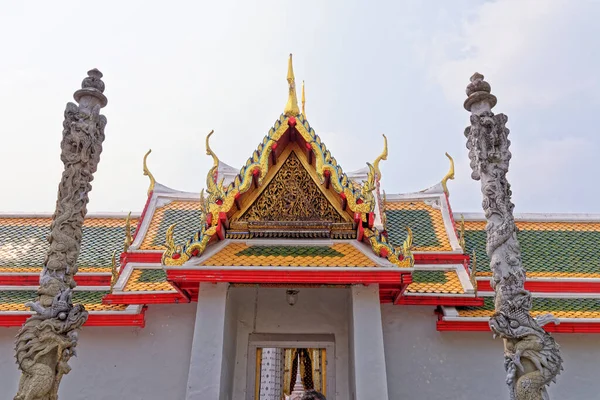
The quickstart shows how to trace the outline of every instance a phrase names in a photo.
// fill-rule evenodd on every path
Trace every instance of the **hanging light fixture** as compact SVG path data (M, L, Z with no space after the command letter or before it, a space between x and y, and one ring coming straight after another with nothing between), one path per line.
M286 291L286 299L288 303L290 306L294 306L297 301L299 290L296 290L290 289Z

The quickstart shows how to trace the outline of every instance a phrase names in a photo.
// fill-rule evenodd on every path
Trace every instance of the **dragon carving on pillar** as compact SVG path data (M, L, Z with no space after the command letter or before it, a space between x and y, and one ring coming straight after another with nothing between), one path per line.
M549 400L546 388L563 369L559 346L551 335L542 328L546 323L558 321L549 314L533 318L530 313L532 306L531 293L524 288L526 274L522 264L521 252L517 236L517 229L514 219L510 185L506 177L511 156L508 137L509 131L505 126L508 118L503 114L494 115L491 110L496 104L496 97L491 94L491 88L482 75L475 72L466 91L468 97L463 106L472 113L470 118L471 126L465 129L473 180L481 181L482 205L487 222L486 228L487 238L486 251L491 262L492 279L491 285L495 292L495 312L489 322L492 332L504 340L506 379L512 400Z
M74 277L77 271L77 260L80 251L83 221L87 211L88 195L91 190L91 182L98 165L104 139L104 128L107 121L99 110L107 104L101 72L95 69L88 72L88 76L83 81L81 89L75 92L74 97L79 104L67 103L61 143L61 160L65 165L58 191L58 197L49 235L49 249L44 262L36 301L25 303L36 313L27 320L17 335L16 344L16 357L18 366L22 373L17 394L13 400L57 400L61 377L71 371L67 361L75 354L78 331L88 318L88 313L82 305L72 303L72 291L76 285Z

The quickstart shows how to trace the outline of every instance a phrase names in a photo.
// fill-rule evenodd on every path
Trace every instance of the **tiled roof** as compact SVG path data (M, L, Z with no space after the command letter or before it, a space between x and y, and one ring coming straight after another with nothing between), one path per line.
M559 318L600 318L600 298L546 298L534 297L532 306L531 315L535 317L543 314L550 313ZM494 311L493 297L484 297L484 306L478 307L456 307L460 317L491 317Z
M539 222L517 221L516 225L519 230L517 234L522 252L523 264L527 271L528 278L542 277L585 278L600 278L600 254L596 250L600 240L600 223L584 222ZM485 249L486 242L485 221L464 221L466 252L470 254L476 249L478 276L491 276L489 261Z
M32 218L2 217L0 221L0 272L23 272L40 273L48 247L47 238L50 230L51 218L47 217ZM84 223L81 250L77 263L79 267L79 272L109 272L111 268L111 258L113 250L122 250L125 233L125 216L121 218L97 218L92 216L85 219ZM137 219L131 219L132 232L137 224Z
M451 251L452 249L447 234L441 210L435 208L420 200L412 201L390 201L386 202L386 208L387 230L390 243L395 247L401 246L406 236L406 227L411 228L414 236L413 240L414 246L413 251L426 251L430 252L439 251Z
M140 247L143 250L161 250L165 249L166 231L172 224L177 224L174 234L175 243L186 243L200 228L200 216L199 201L181 200L174 200L167 204L156 209L154 213L146 234Z
M376 263L351 244L347 243L337 243L330 246L301 246L297 245L275 246L249 246L244 242L232 242L217 253L204 261L201 265L208 266L279 266L318 267L376 267Z
M171 284L167 282L166 272L162 269L134 269L131 274L123 290L125 292L148 291L170 291L174 290Z
M8 290L6 291L0 291L0 312L13 311L30 311L29 308L25 307L24 303L30 301L34 301L37 296L36 290ZM88 311L120 311L125 310L126 306L124 305L106 305L102 304L102 299L109 291L81 291L75 290L73 293L73 304L82 303Z
M464 289L459 279L455 269L449 270L413 270L412 277L413 282L408 286L407 291L409 293L429 293L452 294L465 294Z

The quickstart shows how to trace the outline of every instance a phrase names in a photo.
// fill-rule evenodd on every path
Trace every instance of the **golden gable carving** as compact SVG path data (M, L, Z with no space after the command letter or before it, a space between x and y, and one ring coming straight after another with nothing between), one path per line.
M259 221L285 221L289 222L296 221L325 221L333 223L343 223L344 219L333 206L312 179L296 155L292 152L276 175L256 200L240 218L240 221L254 222Z

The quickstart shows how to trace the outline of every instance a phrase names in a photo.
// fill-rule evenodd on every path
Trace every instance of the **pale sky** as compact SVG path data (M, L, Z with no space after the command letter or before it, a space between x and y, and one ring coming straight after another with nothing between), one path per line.
M448 170L446 150L456 159L456 180L449 182L453 210L481 212L480 183L471 180L463 132L470 118L462 106L469 77L476 71L483 73L499 100L494 112L507 114L513 157L509 174L516 212L600 212L598 197L600 134L596 117L600 110L600 1L587 0L423 1L201 1L3 2L0 6L0 133L0 212L53 212L62 168L59 156L64 107L90 68L102 70L109 104L102 112L108 118L104 148L91 193L89 211L142 211L149 179L142 175L142 157L150 147L149 168L160 183L175 189L200 192L212 161L204 152L204 138L214 128L211 145L222 161L240 168L282 112L287 99L287 57L293 52L297 87L305 79L308 120L346 171L354 171L373 161L382 149L381 133L388 135L390 155L381 165L386 193L403 193L422 190L438 182Z

